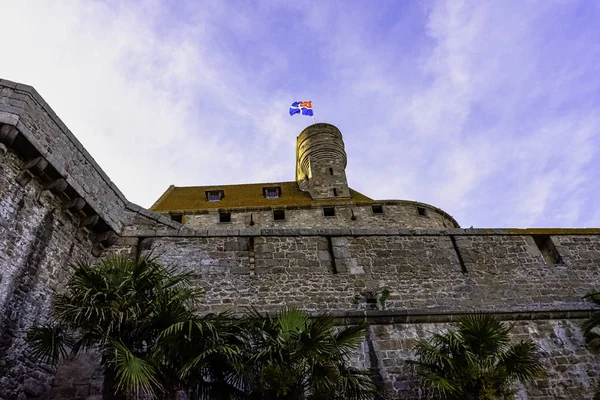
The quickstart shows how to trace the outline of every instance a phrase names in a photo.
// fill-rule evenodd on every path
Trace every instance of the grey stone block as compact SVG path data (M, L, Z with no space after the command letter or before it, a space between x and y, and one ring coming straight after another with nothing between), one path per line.
M19 120L19 115L15 113L10 113L2 111L0 111L0 123L15 126L18 124Z

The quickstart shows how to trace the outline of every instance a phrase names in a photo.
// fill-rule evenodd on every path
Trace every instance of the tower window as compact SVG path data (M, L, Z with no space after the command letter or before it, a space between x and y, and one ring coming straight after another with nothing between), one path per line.
M219 222L222 223L230 223L231 221L231 213L227 212L220 212L219 215Z
M381 205L372 205L371 207L372 209L372 213L375 214L383 214L383 206Z
M421 207L417 207L418 215L421 216L427 216L427 210L425 208Z
M533 238L546 264L563 264L563 261L550 236L548 235L532 235Z
M334 217L335 215L335 208L333 207L325 207L327 208L323 208L323 213L325 217Z
M333 168L329 168L329 171L330 175L333 175Z
M280 198L281 194L281 192L280 187L270 187L268 188L263 188L263 193L265 198L269 199Z
M277 221L285 220L285 210L281 209L277 209L279 210L273 210L273 219Z
M338 196L337 189L335 188L333 188L333 196Z
M171 214L170 216L171 220L179 223L183 223L183 215L181 214Z
M223 190L216 190L212 191L206 191L206 193L207 201L212 202L217 202L221 200L224 196L224 194Z

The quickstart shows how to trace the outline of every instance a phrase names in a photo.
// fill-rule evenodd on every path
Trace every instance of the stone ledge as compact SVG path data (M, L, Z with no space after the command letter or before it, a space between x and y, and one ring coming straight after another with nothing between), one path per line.
M517 310L519 311L505 309L493 310L466 310L456 311L448 310L444 311L422 310L376 310L354 311L333 311L329 314L344 324L352 324L365 323L372 325L405 324L420 323L442 323L455 322L462 316L479 312L483 312L494 315L505 321L530 320L573 319L582 319L589 318L594 311L598 311L598 309L591 307L581 307L583 308L546 310Z
M197 236L196 231L208 231L207 236L507 236L543 234L554 235L600 235L600 229L596 228L544 229L444 229L438 230L429 228L423 229L414 228L388 229L364 228L357 229L341 228L315 229L297 228L228 228L224 229L218 228L195 227L183 224L184 229L190 232L188 236ZM140 214L174 228L180 224L171 221L167 221L166 217L157 218L155 213L142 209L144 211L136 211ZM186 236L181 234L173 236ZM159 236L169 236L165 234Z

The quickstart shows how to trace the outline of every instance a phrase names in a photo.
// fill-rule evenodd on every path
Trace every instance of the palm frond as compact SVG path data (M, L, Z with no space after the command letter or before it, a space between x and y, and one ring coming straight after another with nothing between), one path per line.
M117 390L121 390L126 393L139 394L154 396L157 392L163 390L157 378L156 368L147 361L135 355L135 353L121 342L115 341L111 343L113 357L109 359L109 363L113 366L117 379Z
M543 364L540 361L539 348L532 340L525 340L513 345L507 353L503 360L503 363L509 375L513 375L523 382L528 381L541 376L544 372Z
M66 358L69 353L69 348L72 347L75 341L64 326L47 324L42 326L31 328L27 333L27 339L33 349L32 354L34 359L54 365L58 362L60 358Z
M585 336L587 336L593 333L593 330L600 327L600 312L595 312L591 314L590 318L586 319L582 325L582 329Z

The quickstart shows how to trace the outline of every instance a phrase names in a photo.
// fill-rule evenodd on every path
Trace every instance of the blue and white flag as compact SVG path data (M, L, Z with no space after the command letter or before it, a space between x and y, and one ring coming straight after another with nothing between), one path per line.
M311 101L298 101L293 103L290 107L290 108L289 112L291 116L300 113L301 115L312 116L313 116L313 111Z

